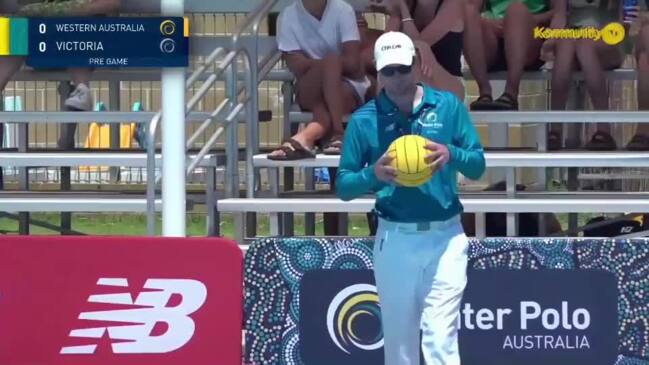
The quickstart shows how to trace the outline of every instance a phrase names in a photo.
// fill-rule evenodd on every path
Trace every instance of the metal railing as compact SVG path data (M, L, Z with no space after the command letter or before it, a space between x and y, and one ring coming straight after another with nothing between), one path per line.
M193 160L187 166L186 171L189 175L209 152L223 132L227 130L226 143L226 196L233 197L238 193L238 132L237 123L239 114L245 109L247 117L247 139L249 146L251 141L258 141L257 128L249 127L258 125L258 89L260 75L266 75L279 58L277 54L272 54L264 60L260 70L258 56L259 49L258 36L260 24L279 0L261 3L246 17L233 34L231 50L217 63L217 58L227 51L222 47L217 48L206 58L204 62L186 81L186 90L205 74L210 66L216 65L216 70L209 76L186 105L186 116L202 100L212 86L227 69L226 84L227 96L203 122L187 141L185 148L189 149L200 134L205 132L213 123L218 115L227 107L229 113L219 128L211 135ZM147 231L149 235L155 234L155 209L156 187L160 180L155 174L155 148L156 132L164 111L160 110L148 124L147 135ZM239 43L244 32L252 26L255 43L251 51ZM242 55L244 59L244 88L239 88L239 77L237 60ZM257 149L247 152L246 161L252 170L252 160ZM243 99L239 101L240 91L246 91ZM254 179L250 178L246 180L254 187Z

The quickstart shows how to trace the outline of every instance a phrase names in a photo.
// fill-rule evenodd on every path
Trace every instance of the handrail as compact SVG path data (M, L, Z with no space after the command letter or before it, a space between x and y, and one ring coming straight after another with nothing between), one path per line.
M228 104L230 98L225 98L210 115L211 116L203 121L199 127L192 135L188 140L186 144L186 148L189 149L203 132L209 127L212 121Z
M188 102L186 108L186 113L190 112L206 94L219 77L230 66L236 76L236 67L233 63L242 52L246 59L245 63L247 67L245 87L248 94L244 101L234 106L232 111L226 119L226 127L232 127L232 123L246 104L248 105L248 115L247 119L249 124L258 123L258 96L257 89L259 81L258 51L259 45L258 32L262 20L280 0L273 0L266 2L261 2L242 22L235 31L232 37L232 49L219 64L216 71L210 75L200 88ZM147 133L147 230L149 235L153 235L155 231L155 189L159 180L155 175L155 134L162 116L162 109L151 119ZM208 56L202 66L193 72L186 82L186 88L188 88L205 73L208 68L225 51L220 46ZM198 165L223 131L221 127L213 134L197 156L191 161L187 170L187 175ZM206 130L223 108L227 104L235 105L239 92L235 92L223 102L199 127L200 132ZM241 35L252 25L255 38L254 47L250 55L239 43ZM247 154L247 167L252 169L252 157L255 151L254 147ZM249 128L247 137L254 139L258 130ZM198 136L195 132L190 138L187 145L189 147ZM235 77L232 82L236 91L238 77ZM264 69L263 75L271 70ZM230 143L238 143L238 141L230 141ZM234 147L235 152L239 149Z
M149 124L147 131L147 233L152 236L155 231L155 208L153 204L155 200L155 189L161 178L156 176L155 171L155 137L158 126L162 116L162 109L154 117ZM239 54L243 54L246 59L246 64L248 67L248 71L252 68L250 65L250 57L245 49L241 48L236 50L231 50L223 60L221 60L216 70L201 87L188 103L186 109L186 114L190 113L193 108L207 92L217 79L219 75L225 71L236 59ZM211 124L216 116L220 113L221 109L217 108L201 125L204 130ZM194 168L198 165L207 152L205 152L195 157L190 164ZM187 170L187 174L191 173L191 170ZM255 89L247 85L249 89ZM236 120L237 112L233 120ZM210 140L215 140L213 136ZM202 153L205 148L203 146Z
M221 127L214 133L208 141L201 149L194 159L191 162L187 168L186 173L189 174L196 168L204 157L211 149L222 132L223 128ZM232 124L245 105L249 100L245 100L237 105L228 116L225 121L226 127L233 128Z
M186 83L186 87L190 87L204 72L210 64L211 65L215 60L218 56L226 50L220 46L212 52L205 60L202 66L201 66L187 79Z
M154 204L155 198L155 190L158 180L155 175L155 136L164 110L160 109L148 124L146 139L147 141L147 188L146 192L147 200L147 233L152 236L155 232L155 208ZM223 47L218 47L210 54L203 65L193 72L186 82L185 89L188 89L224 51ZM211 79L210 87L215 81L218 76L227 66L221 68L214 74L204 83L208 83ZM188 105L186 112L186 116L196 104L193 97L190 101L194 105ZM209 88L202 88L203 96ZM225 58L230 62L235 57ZM220 64L222 66L223 60Z
M250 16L246 17L233 33L232 42L233 48L238 46L239 39L248 28L252 25L255 33L256 34L258 30L261 19L267 15L273 7L277 4L279 0L274 0L270 1L261 2L250 14Z
M251 56L255 61L255 68L250 72L251 84L256 86L251 91L250 97L252 101L249 108L250 115L247 119L246 134L247 147L246 150L246 162L245 166L246 174L246 193L247 197L254 197L254 190L256 186L256 178L255 169L252 163L253 158L257 151L259 146L258 117L258 90L257 86L259 82L259 72L257 64L259 45L259 28L262 18L266 16L270 11L278 2L278 0L267 1L265 7L261 7L261 9L255 17L253 27L253 32L255 41ZM233 44L237 46L240 34L237 34L233 39Z
M245 87L246 91L250 94L252 89L256 89L256 85L253 86L250 82L250 77L248 76L251 72L252 68L252 61L249 54L245 48L240 48L231 51L221 65L222 67L221 72L227 68L227 66L223 66L226 61L231 68L231 65L241 53L245 58L245 63L247 67ZM232 127L232 122L235 121L242 108L238 105L232 109L237 109L235 114L232 110L225 120L226 127ZM196 166L207 152L203 153L204 154L199 153L190 164L190 166ZM216 140L213 135L210 141L214 140L210 145L209 143L201 149L201 153L204 150L209 151ZM226 99L233 104L237 102L236 98L239 94L238 88L235 97L227 98ZM249 96L242 102L244 104L253 99ZM238 81L234 80L233 81L236 87ZM255 117L253 116L248 116L248 119ZM193 169L187 171L188 175ZM209 125L209 123L205 127L206 129Z

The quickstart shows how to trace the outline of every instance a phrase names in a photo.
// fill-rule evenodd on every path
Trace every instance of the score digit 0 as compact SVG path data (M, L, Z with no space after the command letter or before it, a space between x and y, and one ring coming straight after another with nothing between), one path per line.
M39 50L42 54L43 53L46 51L46 43L44 42L40 42L39 45Z
M40 34L45 34L46 32L46 25L43 23L42 22L39 26L39 30Z

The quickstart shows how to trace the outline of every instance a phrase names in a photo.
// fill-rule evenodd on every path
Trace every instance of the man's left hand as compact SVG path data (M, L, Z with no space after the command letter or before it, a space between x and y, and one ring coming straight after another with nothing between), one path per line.
M425 158L425 162L428 166L434 173L443 167L449 161L450 157L450 153L446 145L440 144L430 141L423 147L430 152Z

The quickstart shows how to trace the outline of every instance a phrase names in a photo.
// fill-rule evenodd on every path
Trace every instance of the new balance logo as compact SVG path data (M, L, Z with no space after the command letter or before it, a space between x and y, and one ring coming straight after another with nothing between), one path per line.
M150 290L141 292L133 302L130 292L120 293L92 295L88 298L88 302L95 303L113 304L122 306L131 306L135 308L88 312L82 312L78 318L84 320L110 322L115 322L115 326L74 329L68 335L73 338L89 338L100 339L107 333L108 337L114 341L111 345L114 354L142 354L167 353L178 349L187 344L194 334L195 322L188 316L196 311L206 302L207 290L204 284L199 281L184 279L148 279L143 287ZM63 347L60 354L94 354L98 345L90 345ZM128 281L124 278L100 278L97 283L101 286L120 287L128 288ZM152 332L158 322L165 322L168 328L164 334L154 336ZM179 303L173 307L167 306L173 294L181 297Z

